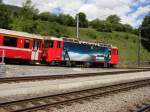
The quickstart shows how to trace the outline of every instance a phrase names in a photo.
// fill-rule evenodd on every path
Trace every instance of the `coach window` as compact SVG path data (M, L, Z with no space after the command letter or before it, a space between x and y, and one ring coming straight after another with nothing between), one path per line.
M17 38L12 37L8 36L4 36L4 46L17 47Z
M40 41L41 40L34 40L33 48L34 50L38 50L39 49Z
M29 39L25 39L24 44L24 48L29 48L30 46L30 40Z
M59 40L57 43L57 48L60 48L61 46L61 42Z
M49 43L49 47L52 48L53 48L54 44L54 41L50 41Z
M45 48L53 48L54 45L54 41L50 40L45 40L44 45Z

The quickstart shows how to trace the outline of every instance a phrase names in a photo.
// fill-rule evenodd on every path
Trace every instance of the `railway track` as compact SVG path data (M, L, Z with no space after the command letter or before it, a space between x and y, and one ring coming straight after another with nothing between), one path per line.
M112 71L114 72L110 71L106 72L94 73L89 73L73 74L57 75L41 76L30 76L26 77L28 76L24 77L12 77L0 78L0 83L6 83L17 82L30 81L43 80L47 80L60 79L71 78L86 77L98 76L103 75L110 75L123 74L128 73L143 72L150 71L149 67L148 69L132 69L120 71Z
M145 104L141 107L135 111L133 112L150 112L150 102L149 104Z
M91 98L95 98L110 94L111 93L116 93L122 91L133 89L145 86L149 86L150 84L150 79L145 79L141 80L129 82L117 84L112 85L103 87L96 88L79 91L67 93L54 95L46 96L42 97L38 97L29 99L27 99L16 101L1 103L0 104L0 110L2 110L4 112L30 112L34 111L35 112L40 110L51 109L51 107L63 106L71 103L84 100L88 100Z

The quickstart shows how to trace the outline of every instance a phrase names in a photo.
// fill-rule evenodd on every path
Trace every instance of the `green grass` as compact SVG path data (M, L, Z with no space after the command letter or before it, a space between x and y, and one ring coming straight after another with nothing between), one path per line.
M80 28L79 33L80 31L80 35L79 35L81 40L92 41L94 40L99 41L103 41L119 48L119 58L121 62L125 61L126 62L133 61L134 63L137 59L137 52L138 44L137 42L138 36L130 33L122 32L114 32L110 33L106 32L99 32L94 29L88 28ZM149 52L145 49L142 47L141 50L141 57L142 61L150 61L150 52ZM66 35L69 37L75 38L76 36L76 29L71 27L65 27L67 28L67 32L65 32L65 36Z

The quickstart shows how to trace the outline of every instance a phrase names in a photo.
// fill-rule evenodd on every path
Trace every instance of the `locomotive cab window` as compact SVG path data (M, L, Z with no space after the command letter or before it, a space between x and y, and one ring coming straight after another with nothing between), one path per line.
M59 40L57 43L57 48L61 48L61 42Z
M114 49L112 52L113 55L118 55L118 51Z
M25 39L24 42L24 48L29 48L30 46L30 40L29 39Z
M44 43L44 47L47 48L53 48L54 44L54 41L50 40L45 40Z
M116 54L118 55L118 50L116 50Z
M17 38L12 37L8 36L4 36L4 46L17 47Z

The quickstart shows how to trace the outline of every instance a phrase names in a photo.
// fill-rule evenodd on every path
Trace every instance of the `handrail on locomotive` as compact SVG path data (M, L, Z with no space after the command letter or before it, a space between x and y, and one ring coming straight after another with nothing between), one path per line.
M5 50L0 50L0 64L5 64Z

